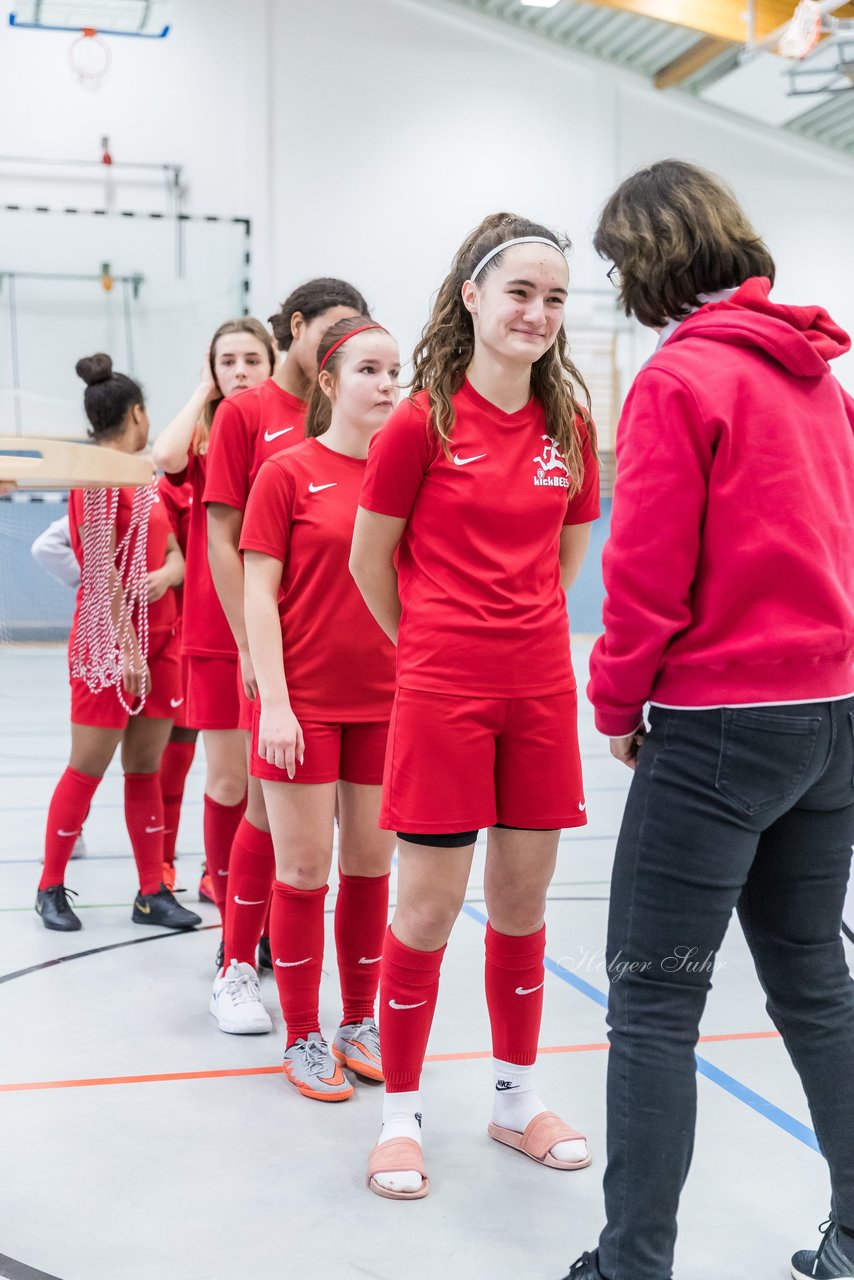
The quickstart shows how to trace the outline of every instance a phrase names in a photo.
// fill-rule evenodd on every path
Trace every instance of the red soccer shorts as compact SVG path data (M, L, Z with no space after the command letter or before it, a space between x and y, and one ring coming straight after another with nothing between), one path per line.
M256 701L252 729L251 776L265 780L306 784L318 784L342 781L360 785L377 786L382 784L385 752L389 726L387 721L368 723L317 723L300 719L305 741L304 764L297 764L294 779L289 779L286 772L269 763L258 755L258 731L260 719L260 705Z
M239 708L239 728L249 733L253 732L254 711L258 704L257 700L252 700L246 695L241 674L239 660L236 669L236 690Z
M379 826L390 830L430 834L462 832L489 827L498 822L511 827L538 829L570 828L587 824L577 732L577 698L575 690L554 696L510 699L462 697L400 688L397 692L389 730Z
M186 658L188 670L186 689L187 716L189 725L194 729L207 730L234 730L238 728L239 712L235 672L238 665L236 657L204 657L190 654Z
M150 670L152 686L140 713L144 718L174 719L183 697L178 639L174 631L151 631L149 643L148 665ZM75 724L120 730L127 727L129 714L122 705L114 689L110 688L94 694L81 679L71 678L71 721Z
M173 709L174 727L184 729L194 728L190 723L188 715L188 701L187 697L189 660L188 655L181 655L180 660L181 686L181 700L179 705Z

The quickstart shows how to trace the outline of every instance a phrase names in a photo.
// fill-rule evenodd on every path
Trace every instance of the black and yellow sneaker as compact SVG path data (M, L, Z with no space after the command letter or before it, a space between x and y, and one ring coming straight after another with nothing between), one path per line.
M35 906L45 928L60 931L79 931L82 927L82 923L70 906L67 895L78 896L73 892L60 884L38 890Z
M593 1253L585 1252L572 1264L568 1273L564 1280L604 1280L597 1264L598 1251Z
M201 916L181 906L167 887L162 882L157 893L145 895L138 893L133 905L132 918L133 923L157 926L179 930L192 929L202 924Z

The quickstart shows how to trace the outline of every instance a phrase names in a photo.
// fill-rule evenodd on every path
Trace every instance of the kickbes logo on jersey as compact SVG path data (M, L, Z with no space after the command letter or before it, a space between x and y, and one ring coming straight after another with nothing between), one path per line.
M541 456L536 457L532 460L539 465L533 480L534 486L569 488L569 471L556 443L549 435L543 434L544 447Z

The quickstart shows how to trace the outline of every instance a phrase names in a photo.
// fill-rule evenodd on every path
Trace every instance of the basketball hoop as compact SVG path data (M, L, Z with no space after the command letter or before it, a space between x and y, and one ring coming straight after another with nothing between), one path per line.
M129 675L142 676L146 670L149 645L147 545L149 517L156 493L154 482L135 488L128 530L117 547L113 543L119 499L119 489L88 489L84 491L83 561L77 630L71 660L71 675L83 679L93 693L113 688L122 706L131 715L139 714L145 702L145 690L131 707L125 695L124 682Z
M84 27L69 47L68 54L69 64L80 86L90 92L99 89L111 65L112 57L109 47L94 28Z
M822 9L817 0L800 0L792 18L778 44L777 51L783 57L796 60L803 59L815 48L821 38L822 26Z

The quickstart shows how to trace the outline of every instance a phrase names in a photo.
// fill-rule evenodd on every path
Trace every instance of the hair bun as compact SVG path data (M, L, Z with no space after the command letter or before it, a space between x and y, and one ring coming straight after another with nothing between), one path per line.
M109 380L113 374L113 369L111 357L104 353L98 353L92 356L81 358L76 365L76 372L80 378L84 380L89 387Z

